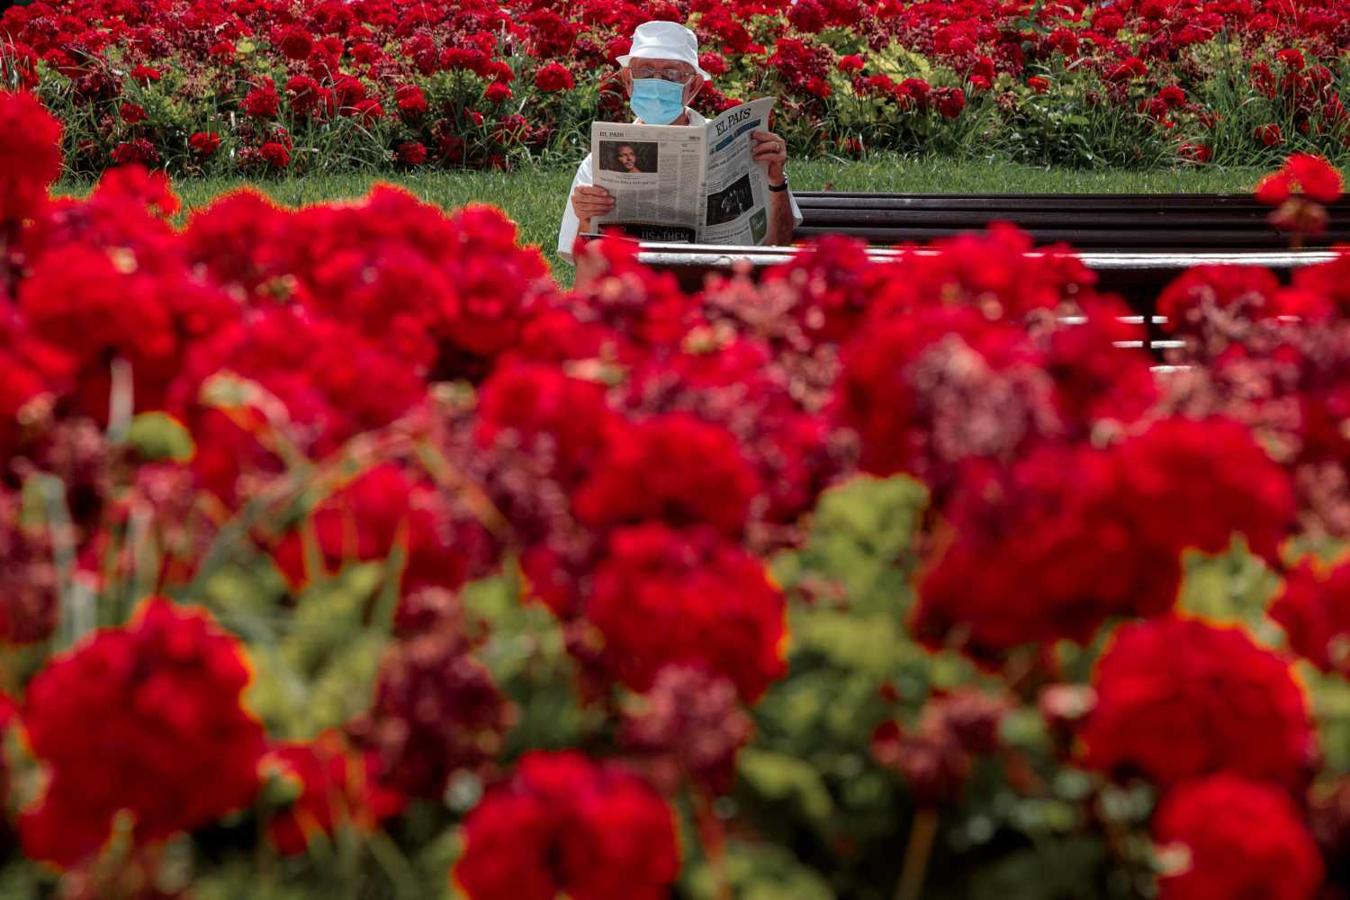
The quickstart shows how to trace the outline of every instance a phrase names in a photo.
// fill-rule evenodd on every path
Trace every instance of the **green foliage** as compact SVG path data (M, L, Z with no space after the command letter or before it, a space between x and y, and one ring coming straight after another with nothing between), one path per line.
M126 440L145 461L165 461L188 462L195 453L195 445L190 432L178 421L166 413L151 411L134 416Z

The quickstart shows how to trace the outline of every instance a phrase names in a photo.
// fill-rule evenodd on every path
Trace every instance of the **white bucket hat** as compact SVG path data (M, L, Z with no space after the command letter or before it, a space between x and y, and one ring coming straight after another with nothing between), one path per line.
M617 60L621 66L627 67L631 59L660 59L681 61L690 65L703 80L710 80L710 76L700 67L697 38L691 30L680 24L668 21L648 21L637 26L633 33L631 49L628 54L618 56Z

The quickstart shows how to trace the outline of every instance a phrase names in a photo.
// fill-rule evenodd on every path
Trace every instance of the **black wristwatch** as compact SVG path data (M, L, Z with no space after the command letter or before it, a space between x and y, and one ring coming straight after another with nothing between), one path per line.
M768 190L772 192L785 192L788 188L788 178L786 174L784 174L782 183L777 185L771 184L768 185Z

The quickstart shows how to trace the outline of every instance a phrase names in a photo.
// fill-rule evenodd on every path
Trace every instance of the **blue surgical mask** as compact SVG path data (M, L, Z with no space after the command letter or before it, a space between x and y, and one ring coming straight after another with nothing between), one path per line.
M685 85L658 78L633 79L630 101L630 106L633 111L644 123L656 125L668 125L680 117L684 111L683 95Z

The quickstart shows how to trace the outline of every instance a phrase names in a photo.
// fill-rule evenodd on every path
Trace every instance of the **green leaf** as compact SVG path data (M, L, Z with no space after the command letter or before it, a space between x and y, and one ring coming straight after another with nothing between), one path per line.
M828 883L817 871L799 862L787 848L774 844L750 844L739 841L730 841L726 850L726 874L732 888L732 895L742 900L832 900L835 895ZM711 868L706 861L701 860L689 866L683 885L692 900L711 900L717 896L717 885Z
M790 804L809 820L822 826L833 812L833 802L819 772L805 761L774 752L747 747L739 757L738 772L746 785L765 798Z
M133 418L127 436L128 442L140 457L149 461L159 461L170 460L178 462L187 462L194 456L196 447L191 434L186 427L175 418L166 413L156 411L139 414Z
M971 881L970 900L1005 900L1010 897L1019 900L1093 900L1102 896L1096 875L1106 862L1105 848L1094 837L1076 836L1046 843L1011 855L993 864L979 868Z
M1268 643L1282 643L1281 633L1264 615L1280 581L1260 559L1250 553L1241 541L1235 541L1226 553L1210 557L1196 552L1188 552L1184 559L1184 578L1178 604L1181 611L1219 623L1244 626L1253 632L1254 637Z

